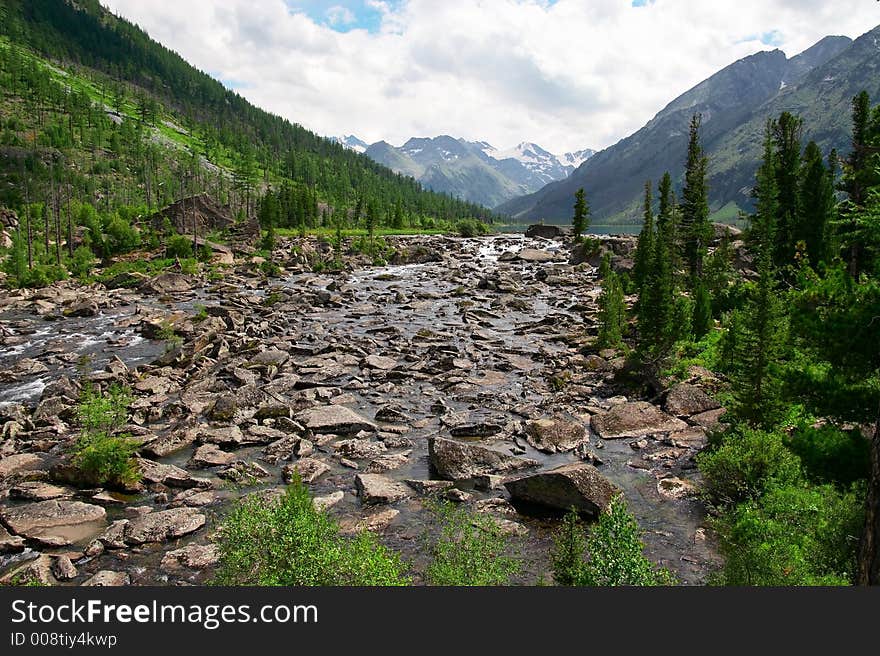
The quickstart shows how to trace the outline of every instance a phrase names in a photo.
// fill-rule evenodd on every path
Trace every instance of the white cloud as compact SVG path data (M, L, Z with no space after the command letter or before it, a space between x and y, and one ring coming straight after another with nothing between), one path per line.
M104 0L111 9L136 23L196 66L222 78L244 82L243 95L256 104L324 134L355 134L369 142L384 139L398 145L411 136L451 135L488 141L501 148L531 140L555 152L607 146L637 129L676 96L731 62L760 50L773 49L761 43L761 36L774 32L774 42L791 57L828 34L859 35L880 23L880 8L863 0L656 0L644 7L631 7L631 0L482 0L411 0L396 3L365 0L363 10L381 13L381 29L371 33L361 28L340 33L300 12L291 12L284 0L151 0ZM341 27L359 26L351 2L328 9L326 20Z
M327 19L330 25L337 26L347 26L353 24L356 20L354 13L349 9L342 6L336 5L329 8L326 12Z

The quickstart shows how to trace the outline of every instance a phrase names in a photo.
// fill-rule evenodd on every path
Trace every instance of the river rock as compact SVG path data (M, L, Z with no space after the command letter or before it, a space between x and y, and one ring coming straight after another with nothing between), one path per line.
M680 383L669 389L664 405L665 411L673 416L682 417L688 417L719 408L720 404L699 387L686 383Z
M529 226L525 233L526 238L534 238L538 237L548 239L557 239L565 236L565 232L562 226L552 225L535 224Z
M205 524L206 516L191 508L175 508L166 510L151 512L129 520L124 532L124 539L127 544L137 545L147 543L160 542L181 537L197 530Z
M519 260L531 263L540 263L549 262L557 258L554 254L547 251L530 248L525 248L517 254Z
M106 516L106 511L101 506L66 500L49 500L22 505L0 508L0 519L14 533L27 538L37 539L52 538L72 533L88 532L93 528L95 533L102 529Z
M188 545L188 546L168 552L163 558L160 566L163 570L172 571L178 571L186 569L200 570L215 566L219 560L219 549L214 545Z
M25 539L19 536L10 534L1 524L0 527L0 554L20 552L25 548Z
M282 473L286 483L290 483L294 479L294 474L298 474L302 482L308 484L312 483L332 468L324 462L316 458L302 458L294 463L286 465L282 468Z
M390 504L410 496L414 493L408 486L380 474L365 474L357 474L355 481L359 496L364 504Z
M279 368L287 362L290 356L287 352L274 348L270 348L262 351L250 359L247 366L254 367L265 367L274 366Z
M165 295L175 293L181 293L189 291L192 287L191 279L187 276L180 274L167 272L152 277L145 281L141 288L144 292L153 293L159 295Z
M99 312L98 303L88 300L72 304L62 312L63 315L69 317L95 317Z
M18 484L9 489L9 498L12 499L32 501L43 501L55 499L63 497L72 497L73 493L70 489L54 485L40 481L30 481Z
M6 479L15 475L41 468L44 462L44 458L37 454L28 453L9 455L0 460L0 481Z
M341 435L355 434L361 431L375 432L377 429L376 425L345 406L335 405L328 405L308 409L296 414L296 420L313 433L327 433Z
M328 495L316 497L313 498L313 504L316 509L320 511L324 511L340 502L344 497L344 491L339 490Z
M170 487L188 488L202 485L206 482L194 478L191 474L179 467L172 465L162 464L143 458L137 458L136 461L141 472L143 481L150 483L158 483Z
M387 371L394 369L398 363L394 358L371 354L365 357L362 364L365 368Z
M237 459L234 454L223 451L214 444L205 444L198 447L189 461L188 466L195 468L222 466L230 464Z
M66 581L74 579L78 576L78 572L69 556L62 554L63 555L56 556L52 565L52 572L56 579L60 581Z
M536 449L547 453L553 453L570 451L581 444L589 441L588 432L589 420L585 421L561 415L557 415L530 421L526 424L525 429L528 442Z
M593 429L602 439L615 439L631 437L639 437L680 430L688 426L684 422L665 413L651 403L641 401L624 403L614 406L606 413L593 416L591 421Z
M502 474L539 466L538 461L510 456L485 447L439 437L428 438L429 456L431 464L440 477L451 480L467 479L486 474Z
M669 499L682 499L693 496L697 493L697 487L690 481L678 477L670 476L672 477L661 478L657 483L657 489L659 494L663 497Z
M101 570L80 585L90 587L116 587L130 585L131 581L129 574L124 572L105 570Z
M607 509L615 495L619 492L618 488L602 476L594 466L584 463L576 463L563 466L547 471L507 481L504 484L513 499L541 505L561 511L565 511L573 507L582 512L596 515Z
M45 586L55 585L56 581L52 573L52 558L48 555L42 554L24 564L14 568L6 574L0 577L0 584L7 585L18 585L37 584Z

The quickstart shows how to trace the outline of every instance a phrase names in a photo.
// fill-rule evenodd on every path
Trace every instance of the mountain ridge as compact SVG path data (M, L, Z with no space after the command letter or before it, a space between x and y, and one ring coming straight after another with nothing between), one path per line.
M522 221L568 222L574 193L579 187L585 187L595 220L609 224L637 223L644 180L657 181L665 171L676 172L682 170L687 138L687 124L694 112L703 114L701 138L710 160L709 173L710 203L713 211L732 219L738 211L751 209L750 193L760 153L760 137L767 119L777 117L783 111L805 112L813 105L823 109L812 112L804 142L815 138L824 152L845 148L848 141L849 99L864 87L873 95L880 92L880 77L869 74L879 66L871 60L872 39L880 35L880 26L853 41L847 37L827 36L795 57L787 58L781 50L762 51L737 60L671 101L639 130L593 156L563 181L552 183L535 193L495 207L498 212ZM845 67L847 74L830 103L819 81L827 75L823 72L847 57L853 58Z
M589 148L558 156L531 142L523 142L512 148L501 150L484 141L472 142L447 135L441 135L434 137L412 137L399 147L380 141L370 145L364 152L371 159L401 174L411 176L430 189L483 205L494 206L520 195L534 191L553 181L564 179L595 152Z

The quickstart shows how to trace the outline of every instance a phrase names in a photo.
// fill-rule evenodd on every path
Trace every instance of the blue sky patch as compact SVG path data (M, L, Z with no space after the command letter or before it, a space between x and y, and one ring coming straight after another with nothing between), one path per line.
M381 26L382 14L380 9L371 5L365 0L339 0L330 2L315 0L286 0L288 8L291 13L304 13L316 23L342 33L348 32L355 29L363 29L373 33L378 32ZM393 10L398 8L404 0L390 0L385 3Z

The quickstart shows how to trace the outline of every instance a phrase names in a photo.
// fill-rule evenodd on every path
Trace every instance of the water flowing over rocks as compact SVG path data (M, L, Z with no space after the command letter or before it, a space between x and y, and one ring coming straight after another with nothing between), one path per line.
M406 558L416 557L430 499L445 499L488 516L528 554L528 582L547 576L546 557L555 523L545 510L564 511L573 504L587 515L599 512L621 490L646 533L647 551L689 583L704 582L714 556L709 541L694 539L705 523L702 505L693 496L694 458L725 412L708 394L715 384L699 371L652 402L640 400L616 381L625 361L618 353L594 348L600 287L595 270L603 251L610 251L615 269L629 266L635 242L631 237L601 238L598 252L572 245L565 231L546 225L529 234L467 239L436 236L388 237L390 266L370 268L370 258L344 251L340 271L312 266L334 254L329 242L282 239L272 256L283 273L268 279L256 263L234 251L220 279L169 271L153 278L125 273L116 284L83 286L68 280L43 289L0 292L0 579L17 572L52 585L203 584L217 564L216 527L236 499L254 492L273 499L294 476L309 485L316 506L332 515L346 532L373 531ZM86 383L104 393L112 384L130 387L134 400L121 428L136 443L140 483L125 489L99 487L78 476L69 453L79 434L76 405Z

